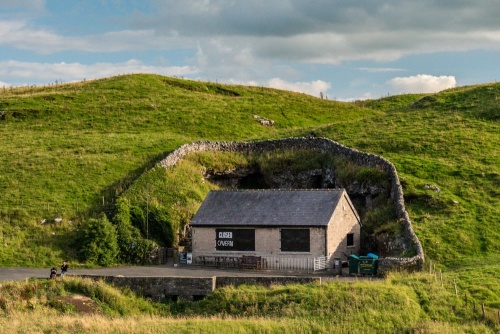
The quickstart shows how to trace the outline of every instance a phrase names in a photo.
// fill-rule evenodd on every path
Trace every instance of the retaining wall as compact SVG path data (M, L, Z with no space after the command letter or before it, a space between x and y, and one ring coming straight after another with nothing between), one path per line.
M134 277L112 276L82 275L82 277L89 278L95 280L102 280L116 286L128 288L137 294L155 301L165 301L171 299L180 298L191 300L203 297L213 293L214 289L230 285L237 286L244 284L261 285L265 286L278 285L316 283L321 283L321 277L274 277L270 276L254 277L154 277Z
M288 150L299 149L312 150L320 152L328 152L334 155L346 157L355 163L361 165L378 168L387 172L391 180L391 198L394 203L398 221L402 224L403 230L403 234L407 248L414 251L414 256L405 258L400 258L388 257L379 259L379 274L394 269L419 270L423 267L424 259L424 253L423 248L419 240L414 231L404 204L403 192L395 166L390 162L384 158L376 155L363 152L347 147L327 138L309 137L292 138L254 142L217 142L201 141L183 145L159 162L160 166L167 168L174 166L189 153L193 152L210 151L253 153L263 153L278 150Z

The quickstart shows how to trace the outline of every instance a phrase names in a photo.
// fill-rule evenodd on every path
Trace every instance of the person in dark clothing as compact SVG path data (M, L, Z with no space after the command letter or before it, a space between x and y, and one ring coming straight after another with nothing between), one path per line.
M50 279L55 279L57 275L57 271L56 267L52 267L50 271Z
M67 273L68 269L68 266L66 262L67 261L63 261L63 262L61 266L61 277L65 277L63 276Z

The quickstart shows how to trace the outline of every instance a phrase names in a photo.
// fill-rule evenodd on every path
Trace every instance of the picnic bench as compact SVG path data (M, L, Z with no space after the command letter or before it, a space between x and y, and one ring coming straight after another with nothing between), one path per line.
M262 258L259 256L249 256L243 255L240 260L239 264L239 268L242 269L258 269L258 270L262 269Z
M218 267L234 268L238 267L238 262L239 264L240 259L239 257L229 256L208 256L204 255L198 257L199 263L200 263L204 266L214 266L220 268Z

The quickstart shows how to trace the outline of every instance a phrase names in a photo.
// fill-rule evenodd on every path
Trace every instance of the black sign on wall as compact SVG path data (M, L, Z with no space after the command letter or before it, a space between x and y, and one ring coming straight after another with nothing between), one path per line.
M216 251L255 251L255 229L216 229Z

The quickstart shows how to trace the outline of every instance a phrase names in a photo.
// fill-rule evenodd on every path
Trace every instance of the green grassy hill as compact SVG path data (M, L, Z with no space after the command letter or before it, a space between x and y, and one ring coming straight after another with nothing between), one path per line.
M347 103L323 100L306 95L258 87L233 86L183 80L155 75L128 75L94 81L44 87L28 87L0 90L0 134L3 142L0 148L0 178L1 260L4 265L44 265L68 252L68 224L100 211L111 203L159 159L182 144L199 140L254 140L314 134L333 139L343 144L383 156L395 164L403 180L409 214L429 258L441 262L447 262L464 257L482 257L500 254L498 219L500 215L499 195L500 173L499 143L500 83L458 88L431 95L401 95L370 101ZM274 121L276 125L269 127L260 125L256 116ZM52 224L53 218L63 218L63 224Z
M155 75L128 75L72 84L0 89L0 266L51 266L64 258L77 265L77 257L73 242L82 221L112 207L116 199L123 195L128 195L156 171L147 174L159 159L183 144L199 140L259 140L313 134L335 140L345 145L383 156L396 165L404 186L407 208L416 232L422 243L429 263L436 264L476 301L492 308L500 308L500 288L497 277L500 270L500 231L498 225L500 214L500 84L489 84L452 89L435 94L394 96L376 100L347 103L323 100L306 95L258 87L235 86L183 80ZM430 292L411 280L406 283L415 291L409 293L413 323L410 327L400 327L403 331L412 328L421 332L458 331L480 332L484 324L464 325L457 320L462 316L452 304L441 310ZM259 118L274 120L274 126L261 126ZM180 170L164 178L179 181ZM437 313L430 316L426 307L431 304ZM233 161L218 161L211 164L235 163ZM182 192L199 191L185 187ZM319 329L329 325L319 321ZM235 318L248 316L235 312ZM468 320L475 321L475 316L467 315ZM62 218L62 222L55 223L53 218ZM454 324L440 326L440 321ZM193 311L194 318L200 315L199 311ZM279 329L284 324L271 324ZM186 169L193 168L187 160Z
M495 310L485 306L484 317L481 305L469 295L465 297L460 286L455 289L454 280L446 276L442 280L429 272L412 274L409 278L406 274L391 274L384 280L371 281L329 282L318 284L275 286L268 287L254 286L227 287L219 289L203 300L195 302L177 301L154 303L135 296L129 291L86 279L68 277L63 280L16 282L0 285L0 333L62 332L83 333L307 333L497 333L500 328ZM27 318L31 321L21 321Z

